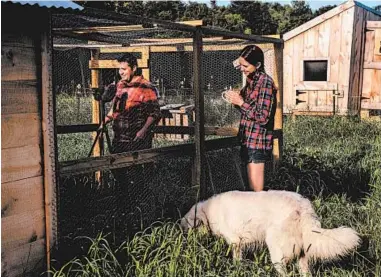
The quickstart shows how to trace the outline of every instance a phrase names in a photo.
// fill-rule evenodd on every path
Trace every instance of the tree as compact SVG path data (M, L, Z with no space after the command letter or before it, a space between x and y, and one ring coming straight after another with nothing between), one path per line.
M321 7L313 13L313 16L316 17L338 6L334 5L326 5L328 6L323 6Z

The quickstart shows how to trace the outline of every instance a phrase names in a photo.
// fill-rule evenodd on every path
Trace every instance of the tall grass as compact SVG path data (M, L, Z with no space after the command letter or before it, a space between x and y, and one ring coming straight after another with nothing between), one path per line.
M284 126L284 158L279 169L269 174L266 188L297 191L311 200L324 228L331 228L343 225L350 226L359 232L363 240L362 246L354 253L337 262L319 262L313 265L313 276L345 277L350 276L381 276L381 123L367 121L361 122L357 119L341 117L323 118L300 117L295 121L286 118ZM112 246L108 243L109 237L101 234L95 238L77 238L87 242L87 251L64 265L60 265L52 271L53 276L270 276L275 276L275 271L271 263L269 254L266 249L248 253L243 261L237 262L232 260L229 247L222 239L211 236L204 229L183 234L173 218L172 221L155 223L135 235L126 238L125 242L118 246ZM291 263L288 268L291 276L299 276L295 263Z

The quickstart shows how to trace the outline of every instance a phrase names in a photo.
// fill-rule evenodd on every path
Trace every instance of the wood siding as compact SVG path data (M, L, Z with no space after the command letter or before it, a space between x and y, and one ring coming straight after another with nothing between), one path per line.
M374 53L375 39L374 35L376 34L375 29L366 29L367 22L370 20L381 21L381 16L375 14L363 8L355 6L354 32L352 46L351 65L349 89L350 93L348 101L348 108L351 114L359 114L361 107L361 97L371 98L369 99L364 99L364 106L373 107L375 108L380 101L381 79L381 71L376 69L362 69L370 63L379 61L381 63L381 57L378 58ZM379 109L381 108L379 103Z
M322 111L333 112L333 103L336 102L336 112L342 113L346 113L347 109L348 90L349 82L349 74L351 51L354 13L355 9L352 7L336 15L293 37L285 42L284 53L284 110L287 114L293 110L308 111ZM327 82L307 82L303 81L303 60L319 60L328 60ZM332 88L336 88L341 97L334 100L333 92ZM314 83L318 83L320 90L314 90ZM302 93L295 95L298 88Z
M33 22L28 14L11 9L12 10L3 10L2 48L1 79L2 86L1 97L2 101L1 105L2 151L2 165L1 203L2 213L1 221L2 235L2 265L1 276L20 276L29 272L40 272L45 261L45 222L43 168L43 161L41 133L40 83L41 55L39 36L36 30L40 29L36 26L23 26L23 30L16 27L15 21L22 17L27 22ZM35 12L34 16L39 17Z
M360 85L362 86L361 103L361 109L381 109L381 53L376 51L380 51L379 46L375 43L381 41L381 17L373 14L367 14L367 26L365 36L365 40L363 62L363 73L362 80L360 80ZM371 23L379 22L379 24L371 24Z

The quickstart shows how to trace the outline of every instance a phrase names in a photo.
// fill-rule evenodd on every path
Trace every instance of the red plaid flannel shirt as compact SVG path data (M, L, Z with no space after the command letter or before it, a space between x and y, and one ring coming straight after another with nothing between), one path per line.
M116 140L130 140L135 138L136 134L144 125L148 117L152 116L155 120L160 118L160 109L157 97L157 89L148 81L141 76L133 81L135 82L126 83L128 82L122 80L118 82L116 94L113 101L113 128Z
M241 91L241 95L244 100L244 104L239 108L241 115L239 134L242 144L251 149L260 149L271 150L273 141L274 118L276 107L276 93L277 91L272 78L268 75L266 73L257 71L253 77L253 80L248 79L245 87Z

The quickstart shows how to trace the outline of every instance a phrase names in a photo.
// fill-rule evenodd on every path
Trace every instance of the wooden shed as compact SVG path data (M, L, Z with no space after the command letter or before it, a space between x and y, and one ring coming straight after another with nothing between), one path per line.
M381 110L381 51L380 47L381 33L381 12L372 9L356 1L347 1L333 9L288 32L283 36L284 44L284 112L289 113L293 112L313 114L359 114L361 109L370 110L368 109Z
M50 20L51 22L51 9L78 8L82 7L68 1L62 5L58 2L42 2L33 6L25 2L21 3L2 2L1 81L1 161L1 224L2 232L1 236L2 276L25 276L29 273L37 273L43 270L49 255L56 227L54 212L55 208L56 160L55 135L53 117L54 98L52 94L51 61L52 45ZM25 24L20 25L20 17Z

